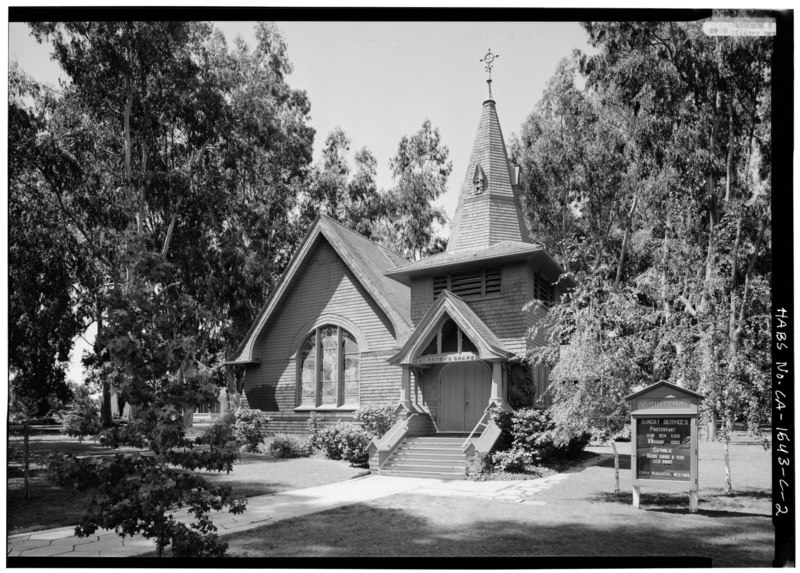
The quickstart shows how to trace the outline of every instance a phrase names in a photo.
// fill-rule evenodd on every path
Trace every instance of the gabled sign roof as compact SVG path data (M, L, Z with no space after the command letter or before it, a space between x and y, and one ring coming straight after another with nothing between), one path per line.
M651 385L643 389L629 395L624 398L624 400L629 401L642 395L651 392L656 389L663 386L679 393L700 399L704 399L704 396L698 393L665 381L663 381Z

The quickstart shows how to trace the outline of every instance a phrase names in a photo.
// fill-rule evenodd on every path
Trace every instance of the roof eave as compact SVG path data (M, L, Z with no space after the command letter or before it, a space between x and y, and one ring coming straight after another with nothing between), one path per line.
M415 276L430 274L431 271L450 271L479 264L484 264L488 262L508 262L514 260L523 260L535 256L539 253L544 251L541 247L537 246L529 250L517 252L475 257L467 260L455 261L444 261L441 263L417 268L407 269L400 267L386 272L385 275L406 284L410 284L410 279Z

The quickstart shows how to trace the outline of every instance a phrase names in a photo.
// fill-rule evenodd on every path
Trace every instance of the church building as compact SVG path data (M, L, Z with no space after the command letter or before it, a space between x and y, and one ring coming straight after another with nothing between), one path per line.
M558 282L562 269L541 246L531 241L517 193L518 169L511 169L489 81L489 99L484 101L468 167L461 189L446 251L412 263L324 215L317 217L241 344L226 363L244 367L243 388L250 406L269 413L271 431L303 434L310 412L317 412L324 424L351 419L355 409L369 403L396 403L399 423L370 447L372 471L443 477L463 476L463 452L488 426L486 412L490 406L509 410L509 387L522 389L542 406L547 374L544 368L528 366L523 357L534 343L527 334L559 295ZM400 464L401 451L412 446L415 437L429 453L427 463ZM457 457L459 463L436 466L436 451L440 458ZM523 307L535 298L545 303L534 310L523 312Z

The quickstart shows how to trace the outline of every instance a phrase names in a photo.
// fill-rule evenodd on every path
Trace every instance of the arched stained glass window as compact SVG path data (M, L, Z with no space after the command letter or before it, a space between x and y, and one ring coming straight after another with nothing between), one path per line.
M298 405L306 407L351 405L356 407L359 402L360 374L360 350L353 335L337 325L325 325L318 328L308 336L301 346L298 364Z
M359 401L360 375L360 355L358 346L354 338L349 332L342 330L342 337L344 361L344 374L343 378L344 392L344 403L348 405L357 405Z

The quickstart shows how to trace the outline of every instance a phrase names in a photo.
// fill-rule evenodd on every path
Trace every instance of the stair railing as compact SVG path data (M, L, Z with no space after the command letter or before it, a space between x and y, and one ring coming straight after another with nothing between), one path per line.
M490 412L490 408L487 408L474 428L462 445L462 450L466 449L469 444L471 439L481 426L488 427L488 423L484 422Z
M379 439L373 439L368 447L368 452L371 461L377 453L377 468L379 471L403 439L407 433L410 421L417 414L411 414L407 419L397 421L394 425L384 436Z
M390 446L394 437L399 431L407 429L410 420L412 416L417 414L413 414L407 418L403 420L399 424L395 424L385 436L381 438L381 445Z

